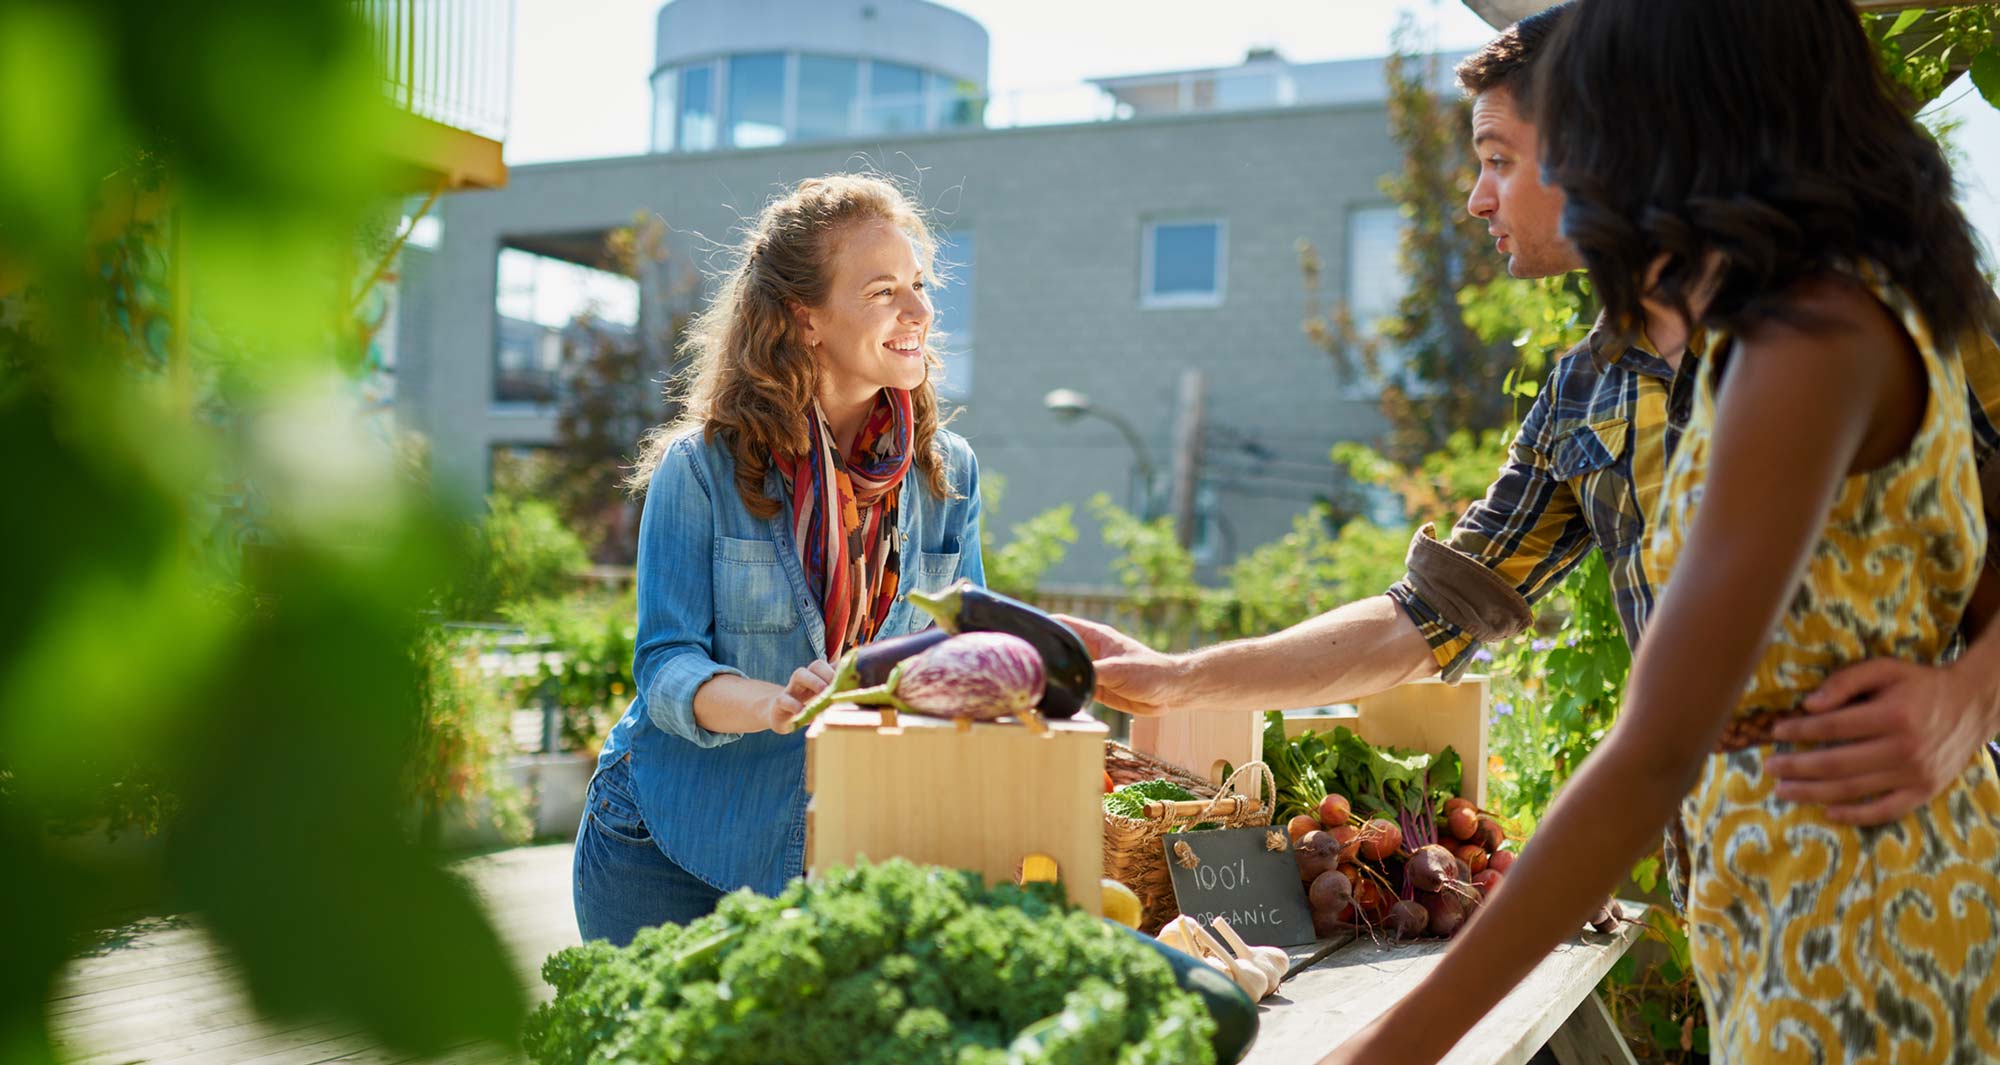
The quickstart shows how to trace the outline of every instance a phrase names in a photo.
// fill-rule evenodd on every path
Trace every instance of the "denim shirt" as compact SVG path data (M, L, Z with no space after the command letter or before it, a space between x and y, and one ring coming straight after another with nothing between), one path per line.
M785 507L771 520L750 515L736 489L733 458L721 438L709 443L693 432L672 442L654 474L643 507L637 561L638 630L633 671L636 696L601 751L599 770L628 755L634 797L657 845L669 859L720 891L745 887L770 896L804 870L806 791L804 733L717 734L698 725L692 708L696 691L715 675L734 674L783 685L795 670L825 656L824 622L797 557ZM976 461L966 441L941 429L936 437L955 499L938 500L914 465L902 486L898 520L902 589L935 590L961 577L985 583L979 544L980 507ZM876 636L891 637L924 628L931 620L899 595ZM783 498L776 470L766 477L766 498Z

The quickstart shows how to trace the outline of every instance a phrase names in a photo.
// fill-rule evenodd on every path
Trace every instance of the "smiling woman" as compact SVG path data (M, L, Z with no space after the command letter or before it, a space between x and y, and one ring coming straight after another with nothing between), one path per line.
M935 243L918 209L893 184L871 177L836 175L807 181L769 204L749 227L713 300L689 329L681 419L649 433L631 486L646 493L638 556L637 696L607 742L590 788L575 857L575 902L581 935L625 944L641 927L701 917L726 892L745 886L770 895L804 870L805 745L792 720L833 675L827 663L848 648L920 626L904 590L939 588L963 576L982 584L977 468L966 442L940 427L931 298Z

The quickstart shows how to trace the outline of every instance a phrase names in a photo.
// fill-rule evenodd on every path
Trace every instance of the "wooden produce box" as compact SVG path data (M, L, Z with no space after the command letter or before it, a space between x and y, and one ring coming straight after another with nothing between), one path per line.
M1408 748L1435 754L1448 745L1460 756L1464 773L1459 793L1481 807L1485 806L1489 716L1488 679L1485 675L1467 675L1455 686L1433 678L1410 682L1356 702L1356 713L1323 715L1288 713L1285 719L1286 734L1294 738L1306 731L1328 732L1345 725L1371 745Z
M835 705L819 716L807 731L807 787L813 795L808 809L806 863L809 874L851 864L861 856L877 862L894 857L981 872L990 883L1011 882L1022 857L1033 852L1054 858L1071 902L1094 915L1102 914L1103 778L1107 725L1087 716L1051 722L1042 734L1013 721L959 727L953 722L910 714L897 715L891 728L878 710Z
M1433 678L1410 682L1357 701L1353 712L1328 714L1287 713L1287 735L1295 736L1308 729L1327 732L1345 724L1371 744L1411 748L1435 754L1448 744L1459 754L1465 768L1461 794L1484 807L1488 724L1488 677L1469 673L1455 686ZM1222 763L1239 766L1262 757L1263 714L1249 711L1188 711L1132 721L1130 747L1188 769L1216 783Z

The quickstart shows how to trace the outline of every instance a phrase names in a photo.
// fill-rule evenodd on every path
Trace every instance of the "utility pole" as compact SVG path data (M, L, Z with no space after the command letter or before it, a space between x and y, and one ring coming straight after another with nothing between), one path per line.
M1191 544L1196 528L1195 504L1200 472L1200 458L1203 430L1205 381L1202 370L1191 368L1184 371L1180 380L1172 459L1171 509L1174 519L1177 542L1184 548Z

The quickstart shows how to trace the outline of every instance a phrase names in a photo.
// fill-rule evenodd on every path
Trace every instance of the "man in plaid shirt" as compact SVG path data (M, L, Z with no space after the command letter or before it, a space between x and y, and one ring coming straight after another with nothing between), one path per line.
M1674 322L1649 322L1650 346L1626 347L1599 329L1559 360L1525 418L1498 478L1442 540L1426 525L1410 544L1406 575L1383 595L1347 604L1277 634L1166 656L1102 624L1064 618L1083 635L1097 663L1100 701L1125 712L1148 716L1181 708L1262 709L1351 701L1421 677L1459 679L1481 644L1519 634L1532 622L1532 606L1594 549L1602 550L1626 638L1635 644L1654 605L1656 575L1645 568L1646 519L1654 512L1667 462L1689 413L1702 339L1674 335ZM1780 724L1777 739L1830 745L1767 760L1785 798L1827 804L1832 818L1867 825L1891 821L1933 797L1953 779L1973 750L2000 732L2000 680L1968 669L1878 659L1837 672L1807 704L1819 712ZM1525 19L1459 65L1456 75L1473 100L1472 135L1481 170L1467 207L1486 222L1515 278L1551 276L1583 268L1579 254L1559 234L1562 193L1541 183L1533 116L1526 113L1532 61L1561 20L1566 4ZM1964 360L1987 500L2000 500L2000 430L2000 350L1985 335Z

